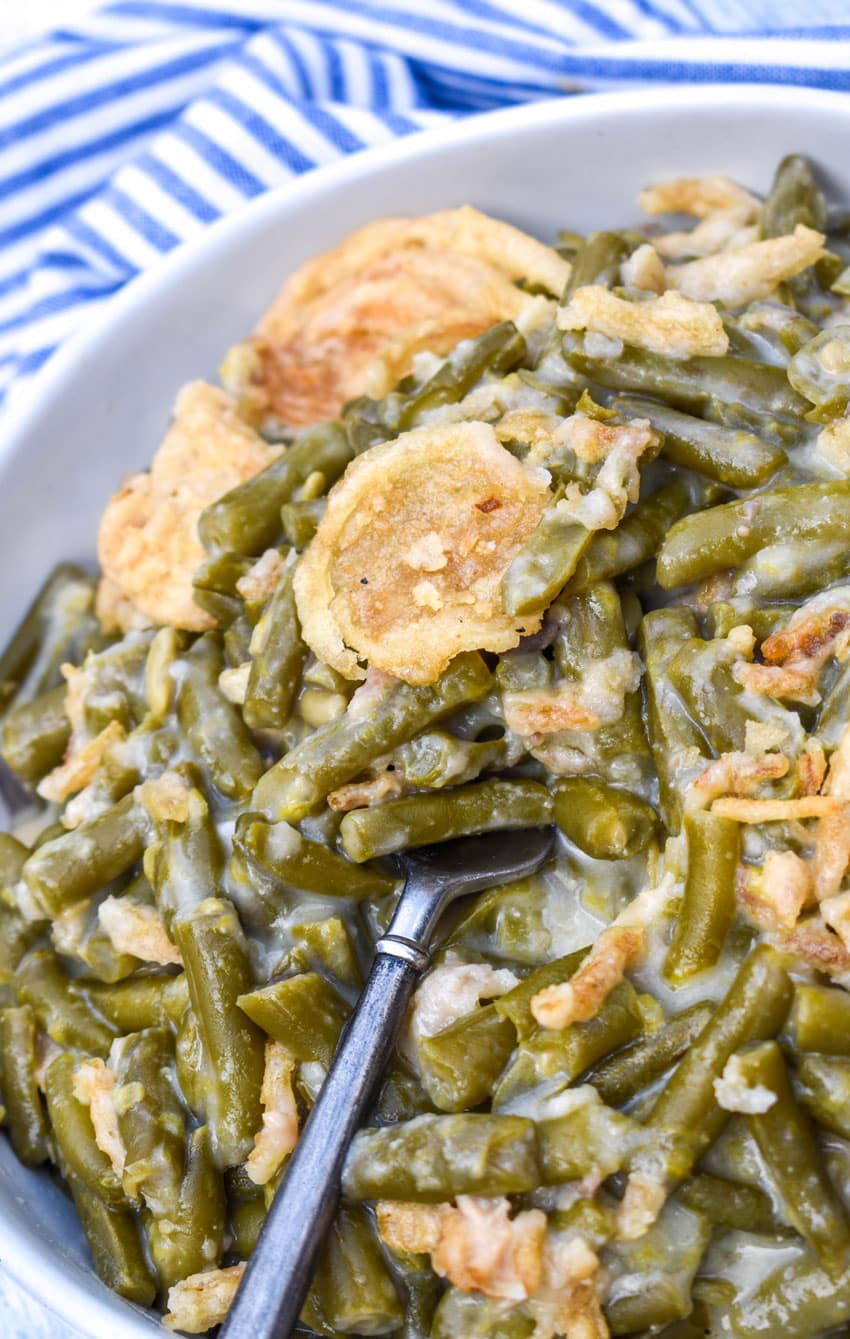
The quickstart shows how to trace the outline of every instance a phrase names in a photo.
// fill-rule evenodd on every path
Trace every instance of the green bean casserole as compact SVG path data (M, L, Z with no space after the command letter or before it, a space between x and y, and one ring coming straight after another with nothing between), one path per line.
M641 193L645 223L618 232L562 233L553 248L471 208L370 224L294 274L255 332L226 354L219 385L185 386L150 470L127 478L106 508L98 536L99 578L67 564L52 572L0 660L3 786L16 821L0 843L0 1112L17 1158L60 1178L75 1202L100 1278L131 1302L163 1308L169 1328L198 1334L222 1322L399 893L392 853L471 833L555 824L559 857L540 874L460 903L442 926L432 968L418 984L389 1076L346 1161L341 1206L302 1313L303 1334L449 1339L846 1335L850 1305L850 217L828 206L807 161L783 160L764 202L723 176L668 180Z

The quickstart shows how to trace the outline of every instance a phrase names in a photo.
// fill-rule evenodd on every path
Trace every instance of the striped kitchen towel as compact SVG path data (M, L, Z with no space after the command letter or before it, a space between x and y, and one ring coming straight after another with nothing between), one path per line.
M764 81L840 89L850 88L850 14L846 0L808 0L803 10L785 0L119 0L96 10L91 17L0 58L0 398L18 395L59 344L124 283L220 216L287 178L359 149L469 113L560 94L654 82Z

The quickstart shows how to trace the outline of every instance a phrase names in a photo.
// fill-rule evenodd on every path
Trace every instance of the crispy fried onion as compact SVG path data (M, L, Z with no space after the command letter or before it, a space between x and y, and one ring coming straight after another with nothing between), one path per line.
M286 565L286 558L276 549L268 549L256 560L244 575L236 581L236 590L248 604L262 605L273 592Z
M830 759L828 772L822 788L824 794L844 803L834 812L823 816L817 824L814 867L814 889L817 900L823 903L835 898L839 891L850 860L850 727L848 727ZM832 924L830 917L824 912L827 923Z
M287 424L300 425L336 415L346 401L365 393L381 396L410 371L415 355L423 350L445 355L461 340L476 336L503 319L521 320L529 308L539 309L541 299L515 286L519 279L558 297L571 269L556 251L508 224L468 207L419 217L378 220L349 235L340 246L303 264L290 278L260 324L257 335L230 353L221 375L257 419L271 414Z
M254 1144L245 1164L247 1175L256 1185L265 1185L275 1174L294 1148L298 1139L298 1114L292 1084L292 1075L295 1063L293 1056L277 1041L267 1040L265 1050L265 1067L261 1090L261 1102L264 1108L261 1128L255 1137Z
M688 788L686 796L686 807L693 810L706 808L715 799L723 795L746 796L756 795L764 783L784 777L789 771L789 761L785 753L775 752L752 754L748 752L729 752L722 754L703 769Z
M591 489L585 493L576 480L568 484L563 498L555 504L558 513L590 530L615 529L623 518L628 504L637 500L640 482L638 463L643 455L658 443L658 434L653 431L648 420L635 419L624 425L604 423L577 413L565 421L557 438L582 460L602 462Z
M206 556L196 532L199 515L206 506L265 467L281 449L269 446L237 413L236 406L225 392L199 381L185 386L176 399L173 422L155 456L149 473L131 475L107 505L98 533L98 555L114 606L113 615L120 629L138 625L140 613L148 624L166 624L194 631L215 627L215 621L194 603L192 578ZM128 620L127 601L134 612Z
M642 665L636 654L621 649L604 658L586 661L579 683L564 682L548 688L507 691L502 697L505 722L510 730L535 745L546 735L563 731L592 731L621 718L626 694L638 690Z
M575 1022L586 1021L595 1017L611 990L622 980L626 967L642 954L645 947L643 929L636 927L611 926L600 935L573 978L569 981L546 987L532 998L531 1010L537 1022L547 1029L561 1029Z
M456 1020L474 1010L482 1000L497 998L513 988L518 980L507 968L497 969L486 963L443 963L428 973L417 988L412 1001L407 1030L413 1042L435 1035L451 1025Z
M379 1202L376 1211L380 1236L387 1245L400 1251L431 1254L433 1269L463 1291L476 1291L498 1299L521 1301L532 1295L541 1284L543 1276L543 1254L547 1220L545 1214L535 1209L522 1212L511 1220L509 1199L457 1196L456 1206L446 1203L431 1205L402 1202Z
M734 678L750 691L776 698L787 698L808 705L817 705L821 699L816 685L819 672L832 656L845 657L850 643L850 608L838 606L812 606L799 609L792 617L786 629L771 634L762 642L761 653L765 664L737 664L733 670Z
M98 919L117 952L129 954L143 961L163 965L183 964L180 952L168 937L159 912L156 907L135 902L126 897L109 896L98 907Z
M124 1168L126 1153L120 1136L114 1099L115 1075L102 1059L92 1058L81 1060L73 1075L73 1092L76 1100L88 1107L97 1146L109 1159L116 1174L120 1177Z
M832 931L820 915L812 915L799 922L793 929L769 935L770 942L783 951L797 955L804 963L850 989L850 949L837 934Z
M167 1329L193 1334L204 1333L225 1320L246 1267L245 1261L232 1266L191 1275L171 1287L168 1292L169 1313L164 1316L163 1323Z
M459 651L478 649L506 651L540 626L541 615L517 621L504 612L500 585L511 561L534 529L549 494L547 472L521 464L497 442L491 426L475 422L416 430L374 447L353 461L329 496L327 510L296 571L294 585L304 639L319 658L349 679L365 677L358 658L413 684L431 684Z
M624 286L647 292L663 293L666 285L665 269L659 255L654 246L648 243L638 247L621 265L621 279Z
M168 771L159 777L145 781L136 788L135 796L155 822L169 822L185 823L195 816L203 817L207 811L206 803L199 791L195 790L186 778L174 771Z
M739 866L736 879L736 896L738 904L748 919L765 931L774 932L793 929L803 909L812 898L814 887L812 862L803 859L794 852L772 850L767 852L761 867Z
M739 1055L732 1055L726 1063L722 1075L714 1080L713 1086L718 1106L727 1111L744 1114L762 1114L771 1108L777 1101L777 1094L764 1085L749 1083Z
M668 286L697 301L709 302L720 301L731 307L738 307L767 298L779 283L799 273L821 259L824 253L824 235L799 223L792 234L749 243L740 247L667 268L666 275Z
M666 873L658 884L645 888L622 910L609 927L601 933L571 979L545 988L532 997L530 1007L536 1021L547 1029L561 1029L575 1022L588 1020L594 1017L610 993L623 977L627 968L643 956L646 946L646 932L673 894L674 881L671 873Z
M750 799L734 797L723 797L714 801L711 807L712 812L722 817L728 817L744 824L797 821L812 818L819 818L841 811L844 807L843 802L834 797L818 795L784 799Z
M654 239L654 245L658 252L669 260L710 255L736 242L751 239L750 225L756 218L759 206L757 200L745 190L727 178L722 177L677 178L644 190L638 197L639 207L651 214L686 213L700 220L692 230L672 232Z
M92 739L85 743L79 742L73 734L64 761L45 776L37 787L38 794L44 799L60 804L90 784L102 761L116 743L121 743L126 737L126 731L119 721L113 720Z
M696 302L673 291L641 301L630 301L617 296L602 285L589 285L575 290L566 306L557 308L556 322L561 330L590 330L631 345L674 358L684 359L700 354L712 356L724 354L728 348L728 338L717 309L707 302Z

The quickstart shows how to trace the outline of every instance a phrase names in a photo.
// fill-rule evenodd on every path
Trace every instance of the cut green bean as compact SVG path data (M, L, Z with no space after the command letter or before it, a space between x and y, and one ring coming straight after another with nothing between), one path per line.
M767 1041L737 1055L737 1074L748 1087L766 1091L775 1099L764 1110L751 1114L748 1118L763 1158L781 1194L785 1216L812 1248L829 1274L842 1270L850 1249L850 1221L828 1175L809 1122L796 1103L780 1048L775 1041Z
M212 616L222 627L229 627L244 610L244 602L237 589L237 582L246 575L252 564L250 558L238 553L222 553L208 559L195 573L193 580L193 597L196 604Z
M163 1291L190 1275L216 1268L219 1264L224 1245L227 1211L222 1175L216 1164L210 1128L204 1124L192 1132L189 1140L185 1172L176 1195L171 1197L166 1213L161 1217L153 1215L147 1225L148 1243L160 1286Z
M132 1033L119 1039L112 1049L109 1062L117 1080L113 1098L117 1117L118 1131L126 1154L122 1178L124 1192L133 1203L143 1202L156 1217L171 1216L178 1198L185 1162L186 1125L185 1110L176 1092L174 1076L174 1043L170 1029L160 1027Z
M777 1219L770 1197L756 1186L729 1180L703 1172L686 1181L678 1193L679 1200L689 1208L702 1215L718 1227L772 1237L784 1235L789 1230Z
M181 725L208 771L214 786L229 799L245 800L263 772L263 763L240 713L219 689L218 680L223 667L223 659L216 639L207 634L197 640L182 662L185 667L178 700L178 714Z
M302 638L293 589L294 566L290 563L282 573L267 606L255 628L251 643L251 665L243 708L244 721L252 729L282 728L291 716L308 652Z
M567 595L583 591L599 582L611 580L633 570L653 558L670 527L690 510L691 500L688 489L682 481L674 480L661 487L647 498L640 501L615 530L595 532L564 589Z
M820 1126L845 1139L850 1138L850 1058L824 1055L810 1055L801 1057L798 1065L796 1091L799 1100L809 1114Z
M670 678L670 663L681 647L697 633L696 616L687 608L669 608L652 611L644 619L639 630L638 649L645 667L646 719L650 744L658 778L661 809L668 829L673 833L679 832L682 810L682 791L690 770L707 750L704 736L694 723Z
M359 1131L352 1142L343 1173L343 1193L352 1200L396 1199L437 1204L461 1194L501 1195L527 1191L540 1184L535 1128L531 1121L522 1117L468 1113L452 1115L423 1115L400 1125Z
M91 1252L96 1273L106 1286L122 1297L143 1307L150 1307L155 1300L157 1289L146 1258L136 1216L127 1210L112 1208L68 1169L65 1173Z
M658 819L651 806L636 796L596 780L581 778L566 778L557 782L553 790L555 822L562 832L581 850L595 859L628 859L645 849L654 836Z
M677 917L673 936L664 964L664 975L674 987L685 984L697 973L710 969L719 960L736 913L735 881L740 853L740 824L705 811L688 813L683 824L687 843L687 869L682 902Z
M276 819L297 821L319 807L329 793L364 771L374 760L409 740L419 731L467 703L478 701L488 693L493 680L482 658L476 652L458 656L433 686L415 687L399 681L391 685L371 710L362 714L350 711L308 736L262 776L253 796L253 807Z
M303 551L313 538L326 509L326 500L322 497L288 502L281 507L281 525L284 538L298 552Z
M585 1080L594 1086L605 1103L614 1107L622 1107L671 1069L705 1027L714 1011L710 1004L700 1002L670 1019L662 1028L624 1047L595 1067Z
M93 896L113 880L124 874L141 858L149 828L149 817L132 795L128 795L109 810L61 836L41 845L30 857L23 868L23 879L37 907L53 917L65 909Z
M237 999L253 986L246 944L233 906L222 899L210 898L174 921L174 934L184 962L192 1005L197 1018L204 1052L208 1055L213 1071L209 1094L209 1121L217 1166L233 1166L247 1156L260 1123L260 1089L265 1065L262 1033L237 1006Z
M421 1080L425 1091L439 1110L449 1112L467 1111L479 1106L488 1099L516 1044L516 1032L509 1020L499 1015L492 1004L466 1014L436 1034L421 1039L418 1048L418 1058Z
M13 772L23 780L35 784L62 761L70 738L71 727L65 710L66 688L63 683L32 700L13 707L6 715L2 731L2 757Z
M205 509L199 520L198 529L202 543L211 553L229 553L237 555L257 555L274 543L280 531L280 509L312 473L321 471L328 487L341 475L353 455L341 424L332 420L308 428L275 460L264 470L238 486Z
M340 830L342 848L347 856L358 863L401 850L483 832L545 825L552 820L552 800L544 786L532 781L493 780L475 783L456 789L389 801L379 806L354 810L344 816Z
M27 1166L37 1166L48 1158L47 1126L35 1075L37 1061L35 1016L28 1004L15 1008L0 1009L0 1073L2 1077L2 1098L6 1111L6 1122L16 1156Z
M788 1023L788 1031L796 1050L803 1052L821 1052L829 1055L850 1056L850 994L839 988L796 981Z
M325 896L353 897L357 899L385 897L397 888L397 881L377 868L365 867L359 868L320 843L308 840L286 822L272 824L255 815L245 814L238 821L233 845L287 887Z
M613 399L611 407L625 418L648 418L653 427L663 434L662 454L676 465L695 471L728 487L750 489L766 483L788 460L783 450L751 433L709 422L649 400L624 396Z
M119 1207L127 1205L120 1178L108 1156L99 1147L88 1106L78 1099L75 1092L75 1073L80 1062L79 1058L69 1053L63 1053L54 1059L47 1068L44 1081L46 1102L52 1132L61 1151L64 1163L73 1176L83 1185L106 1204Z
M319 1334L383 1335L397 1333L404 1319L404 1309L370 1217L360 1206L345 1206L338 1211L319 1261L309 1294L300 1319Z
M252 1022L278 1041L302 1062L318 1061L327 1067L330 1063L342 1028L350 1009L322 976L312 970L240 995L236 1003Z
M26 954L15 972L15 986L20 1000L31 1006L40 1025L52 1040L61 1046L71 1047L105 1057L117 1030L97 1015L87 1002L84 990L66 975L57 956L48 950L38 949Z

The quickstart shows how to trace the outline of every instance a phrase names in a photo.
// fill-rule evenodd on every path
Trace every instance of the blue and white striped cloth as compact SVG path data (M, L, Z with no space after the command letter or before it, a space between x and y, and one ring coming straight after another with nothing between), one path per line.
M559 94L653 82L758 81L850 89L850 14L846 0L806 0L806 28L799 28L800 7L783 0L118 0L73 26L0 57L0 398L18 394L59 344L124 283L220 216L296 174L363 147L477 111Z

